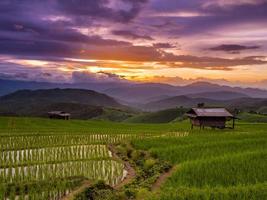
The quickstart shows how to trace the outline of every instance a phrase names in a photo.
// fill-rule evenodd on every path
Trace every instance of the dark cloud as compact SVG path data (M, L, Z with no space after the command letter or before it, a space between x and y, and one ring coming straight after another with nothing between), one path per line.
M142 46L134 46L128 43L121 45L102 45L90 44L86 45L78 43L59 41L54 40L50 41L22 41L4 40L0 40L0 46L1 44L0 53L3 54L10 54L18 56L21 58L26 57L37 57L45 59L51 57L57 57L58 61L63 60L66 58L89 59L106 60L134 61L139 62L161 62L169 67L182 68L189 68L230 70L236 66L245 65L266 64L267 62L262 59L258 59L258 57L252 57L232 59L211 57L201 57L186 55L177 55L159 50L159 48ZM179 65L175 63L179 61ZM101 40L103 43L105 40Z
M100 14L106 12L98 10L101 9L110 9L105 6L108 2L103 0L97 1L83 1L75 2L74 11L71 11L71 5L74 1L67 0L61 1L41 1L27 0L23 1L13 0L4 0L0 2L0 28L0 54L19 56L26 56L39 57L39 59L50 57L58 58L56 59L67 57L75 57L79 58L82 53L87 49L94 49L95 46L99 47L104 46L129 46L131 43L114 40L104 39L98 35L85 35L78 31L79 23L74 20L84 13L73 14L83 9L88 10L87 15L95 16L95 12ZM140 6L146 1L138 1L130 2L125 0L127 4L130 4L130 8ZM108 21L112 16L106 16ZM73 16L69 21L68 15ZM94 12L94 7L99 9Z
M104 72L99 72L95 73L86 71L87 72L82 72L76 71L72 73L72 81L76 83L104 83L111 82L109 83L116 82L128 82L127 80L120 76L115 74Z
M57 57L70 57L79 56L84 53L84 49L92 49L96 46L98 47L107 46L111 47L112 46L130 46L131 44L127 42L117 41L118 40L103 39L99 36L95 35L88 36L81 33L73 29L67 28L54 28L57 30L52 30L43 28L48 24L40 24L39 27L35 27L31 32L24 31L26 28L25 24L23 30L17 31L0 31L0 54L9 54L19 56L19 55L30 56L41 56L46 57L50 56ZM56 22L53 26L57 26Z
M125 30L116 30L112 31L112 35L113 34L117 36L121 36L126 38L135 40L138 39L148 40L152 40L154 39L150 36L146 35L140 35L135 33L131 31Z
M76 29L82 26L92 26L92 18L97 19L127 23L137 15L142 5L147 2L143 0L132 1L128 0L121 0L130 7L126 10L119 8L109 8L107 4L111 1L103 0L80 0L76 1L68 0L43 1L35 0L26 0L22 1L16 0L2 0L0 3L0 54L19 56L23 56L64 57L69 57L78 56L84 52L84 48L92 49L96 46L115 46L130 45L130 43L107 39L103 39L98 35L87 35L83 34Z
M172 44L168 43L155 43L154 42L153 47L158 48L164 48L162 49L166 48L164 49L172 48L176 48L176 46Z
M175 23L175 26L173 26L173 30L168 32L171 35L176 35L182 36L189 35L198 35L204 32L209 32L215 29L222 28L226 26L244 23L267 23L267 0L254 1L254 0L249 1L245 1L217 0L212 1L210 0L205 0L201 1L197 0L185 1L169 0L167 4L160 0L156 0L151 8L156 15L150 18L161 20L165 22L163 24ZM169 13L173 13L175 15L169 15ZM192 14L192 17L189 16Z
M54 41L40 41L22 40L18 40L6 39L4 40L0 39L0 54L11 55L9 54L21 56L23 55L28 56L45 56L43 57L50 56L64 57L67 56L74 56L78 54L79 49L77 45L73 45L62 42Z
M158 11L156 12L168 11L173 12L171 11L182 10L194 10L201 7L203 1L195 0L187 1L189 0L179 0L181 1L173 0L168 0L168 3L164 2L166 1L158 0L154 0L154 2L151 6L152 9Z
M262 59L257 59L257 57L250 57L231 59L212 57L201 57L186 55L181 55L179 56L171 54L167 54L169 55L164 56L162 60L159 64L164 64L170 67L171 68L194 68L212 70L225 70L227 71L232 70L237 66L256 65L260 65L267 64L267 61L261 60Z
M223 44L215 47L213 47L208 50L219 51L233 52L237 52L245 50L259 49L261 47L259 46L248 46L233 44Z
M128 22L137 16L143 4L147 2L147 0L115 0L117 1L123 3L121 4L126 4L127 8L128 9L124 9L123 7L114 8L110 7L109 6L110 1L106 0L74 0L76 1L70 0L57 0L57 6L63 13L67 15L71 15L75 17L85 17L102 18L108 20L112 20L122 22ZM111 0L112 4L114 0Z
M84 35L80 33L75 30L71 29L62 29L64 30L60 30L57 32L52 32L46 33L48 34L43 37L48 37L45 39L49 40L48 39L59 41L72 42L79 43L83 43L88 45L107 46L117 46L130 45L130 43L128 42L119 41L115 40L108 39L104 39L97 35L92 35L90 36Z
M216 58L211 55L206 57L168 53L166 49L177 48L174 44L163 42L158 44L152 39L157 38L168 40L194 34L202 36L202 33L233 24L259 22L267 22L267 2L263 0L256 0L258 3L244 3L240 0L236 1L186 0L168 0L168 2L160 0L59 0L0 0L0 55L8 55L20 59L26 58L43 60L62 61L66 58L110 60L145 62L157 62L175 68L189 68L231 70L236 66L245 65L263 65L267 62L256 57L251 57L231 59L225 58ZM261 48L257 46L228 45L224 44L210 49L216 51L234 52ZM110 32L115 35L132 40L132 42L128 42L112 39ZM164 14L154 17L149 16L150 12ZM160 37L162 31L168 32L164 39ZM141 44L137 39L146 40L146 46ZM171 17L165 14L170 12L178 14ZM218 2L230 2L226 7ZM112 78L102 72L101 76ZM51 77L47 74L42 74L41 77ZM188 44L198 42L189 40ZM11 69L13 65L9 64L7 68ZM190 18L190 13L196 15ZM155 31L159 35L154 35Z
M47 68L33 65L29 68L26 64L25 66L23 60L20 64L12 62L12 60L8 61L6 61L3 59L4 60L0 60L0 79L21 80L26 80L35 81L42 82L40 81L59 82L66 82L67 78L63 75L57 70L56 66L48 67L47 65ZM61 65L64 67L66 63Z
M17 73L13 74L9 73L0 73L0 79L17 80L22 80L26 79L27 80L29 78L27 73Z
M89 18L100 19L104 19L109 21L128 22L136 17L144 4L148 1L146 0L83 0L54 0L50 1L34 0L22 0L24 1L16 0L1 0L0 6L0 10L2 14L14 14L10 17L14 17L14 15L20 15L25 17L35 15L37 18L43 15L60 15L72 17L73 19L86 20ZM110 7L109 4L115 1L119 2L127 7L127 9L118 6ZM27 12L30 10L32 12Z
M226 79L213 79L201 77L188 79L185 79L181 77L177 76L172 77L164 76L153 76L149 78L150 83L151 82L155 82L157 83L159 82L174 85L186 85L191 84L197 82L207 82L222 85L234 87L253 87L258 88L267 89L267 80L257 81L250 83L252 82L240 81L229 81Z

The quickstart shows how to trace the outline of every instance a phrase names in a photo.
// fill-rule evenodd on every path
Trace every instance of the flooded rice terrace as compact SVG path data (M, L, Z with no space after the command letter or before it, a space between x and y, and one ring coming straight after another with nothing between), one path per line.
M81 184L85 180L93 181L102 180L111 186L115 186L123 181L127 175L124 164L121 160L113 157L107 146L108 144L117 143L131 139L140 139L144 138L155 137L155 135L149 134L93 134L89 135L47 135L43 136L39 135L19 136L4 136L0 137L0 199L60 199L74 188ZM172 133L174 137L186 136L188 133ZM165 133L156 137L168 137L171 135Z

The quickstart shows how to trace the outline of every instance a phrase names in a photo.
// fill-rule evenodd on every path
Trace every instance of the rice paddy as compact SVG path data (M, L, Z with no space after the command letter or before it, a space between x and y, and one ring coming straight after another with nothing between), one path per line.
M8 200L17 199L61 199L79 185L85 180L94 181L101 180L105 181L108 185L114 186L123 181L127 174L123 162L113 157L107 146L109 144L117 144L125 141L136 140L147 138L155 138L178 137L187 136L189 132L183 131L178 131L174 132L170 128L163 132L165 126L159 127L159 129L149 125L140 126L140 127L129 124L122 124L123 128L118 130L119 124L106 122L100 122L72 121L68 122L57 120L52 120L29 118L0 118L0 199Z
M175 171L172 175L161 187L159 194L150 198L155 199L165 200L182 199L200 199L211 200L209 199L236 200L267 199L267 124L239 124L238 130L218 131L206 130L192 133L188 137L172 139L168 138L160 139L147 139L134 141L135 148L147 150L161 159L166 160L177 166Z
M91 135L90 137L80 136L72 136L63 135L59 136L3 136L0 140L1 145L0 158L0 174L1 190L5 199L12 199L16 198L23 199L28 199L31 192L31 184L37 185L44 182L45 187L49 187L51 184L55 187L45 195L43 192L33 192L31 199L60 199L67 191L71 191L71 185L67 183L79 176L81 180L86 179L94 181L99 180L103 180L108 184L115 185L122 181L126 173L123 163L117 160L113 159L111 154L106 145L102 144L106 137L102 137L97 135ZM124 137L117 136L118 140ZM19 191L20 187L25 187ZM14 190L9 189L14 187ZM111 141L117 141L115 139Z
M70 121L50 120L34 118L0 118L0 199L7 200L49 199L54 200L60 200L86 180L91 181L103 180L107 184L114 186L120 183L127 175L124 164L121 160L113 157L108 147L111 144L119 144L130 140L136 149L148 151L153 155L161 160L167 161L176 166L176 170L161 186L157 193L151 192L145 196L141 195L142 199L169 200L179 199L234 200L267 199L267 124L263 123L238 123L236 130L190 130L190 125L186 122L163 124L138 124L116 123L93 121Z

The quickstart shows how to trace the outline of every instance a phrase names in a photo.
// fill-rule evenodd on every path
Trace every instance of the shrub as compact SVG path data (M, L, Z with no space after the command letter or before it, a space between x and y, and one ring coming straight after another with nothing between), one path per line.
M153 159L151 158L147 160L146 160L144 164L144 169L147 170L151 169L155 164L157 162Z

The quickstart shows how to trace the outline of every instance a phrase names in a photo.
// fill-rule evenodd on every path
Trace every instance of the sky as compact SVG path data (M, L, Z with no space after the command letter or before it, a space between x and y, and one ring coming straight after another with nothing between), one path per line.
M155 82L166 83L176 85L183 85L198 81L207 81L220 84L267 88L267 0L44 0L0 0L0 78L7 79L58 82Z

